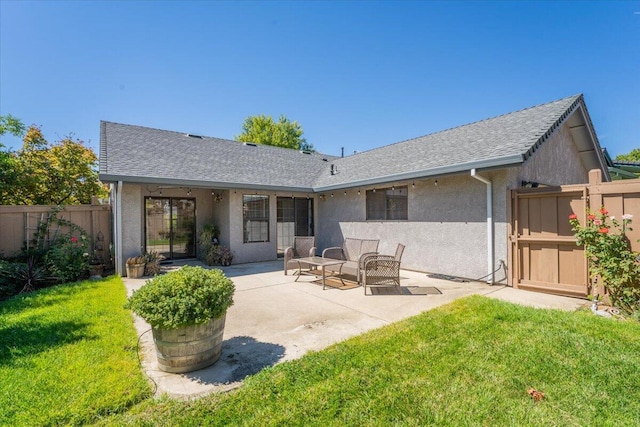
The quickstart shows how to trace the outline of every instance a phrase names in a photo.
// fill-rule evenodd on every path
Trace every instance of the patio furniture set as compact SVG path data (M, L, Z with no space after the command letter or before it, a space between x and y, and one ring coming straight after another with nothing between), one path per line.
M399 275L401 260L405 246L399 243L394 255L382 255L377 252L379 240L367 239L346 238L341 247L333 247L325 249L320 256L316 256L315 237L295 237L293 246L286 249L284 256L284 274L288 274L288 269L298 269L296 281L303 275L321 276L323 291L326 287L326 277L337 277L344 286L344 275L354 276L357 284L362 285L366 296L368 287L400 287L400 279ZM329 271L331 276L326 276Z

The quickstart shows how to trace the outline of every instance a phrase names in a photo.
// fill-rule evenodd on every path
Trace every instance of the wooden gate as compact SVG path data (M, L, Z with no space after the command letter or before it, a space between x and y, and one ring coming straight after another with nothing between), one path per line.
M620 219L623 213L634 215L636 230L626 232L634 251L640 250L639 240L640 234L640 179L602 183L600 170L592 170L589 175L590 181L588 185L575 185L547 188L511 190L509 218L509 283L512 287L571 296L586 296L591 292L587 262L583 248L577 245L568 220L570 214L575 213L583 225L586 223L587 209L597 210L604 206L612 216Z

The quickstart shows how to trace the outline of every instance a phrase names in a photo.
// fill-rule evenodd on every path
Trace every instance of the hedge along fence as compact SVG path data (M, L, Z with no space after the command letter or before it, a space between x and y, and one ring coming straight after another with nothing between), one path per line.
M0 254L6 257L14 255L21 250L25 243L31 240L38 229L39 224L46 221L49 215L58 207L54 206L32 205L20 205L18 206L0 206ZM110 249L112 235L111 228L111 207L107 204L100 204L95 197L90 205L71 205L65 206L57 213L57 217L71 222L85 230L88 234L91 242L91 249L105 264L109 265L111 260ZM69 231L66 227L62 226L58 229L58 225L54 223L48 233L48 238L53 239L56 233L65 233Z

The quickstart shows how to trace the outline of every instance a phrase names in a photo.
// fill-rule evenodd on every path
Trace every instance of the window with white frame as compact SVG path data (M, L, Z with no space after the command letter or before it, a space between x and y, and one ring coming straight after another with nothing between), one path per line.
M263 195L243 195L243 212L244 234L244 243L259 242L269 242L269 196Z
M366 220L408 220L408 186L401 187L395 187L370 190L366 191Z

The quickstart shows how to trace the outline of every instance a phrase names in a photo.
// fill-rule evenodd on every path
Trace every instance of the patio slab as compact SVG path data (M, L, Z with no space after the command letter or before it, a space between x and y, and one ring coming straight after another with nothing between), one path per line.
M215 392L224 392L240 386L244 378L274 364L298 358L310 351L316 351L346 339L448 303L460 297L477 294L531 306L572 310L585 305L585 300L522 291L499 285L490 286L480 282L455 282L430 278L424 273L401 270L401 286L425 286L437 288L442 294L416 295L364 295L361 287L345 290L330 288L323 290L321 285L314 283L314 277L304 276L295 282L296 276L283 274L283 261L274 261L223 267L225 274L234 281L236 288L233 305L227 313L222 354L219 361L211 367L185 374L172 374L163 372L158 369L150 326L136 315L134 323L140 337L140 352L143 368L156 387L156 395L165 394L178 398L192 398ZM129 293L143 285L146 280L123 278ZM198 261L189 261L191 265L199 265Z

